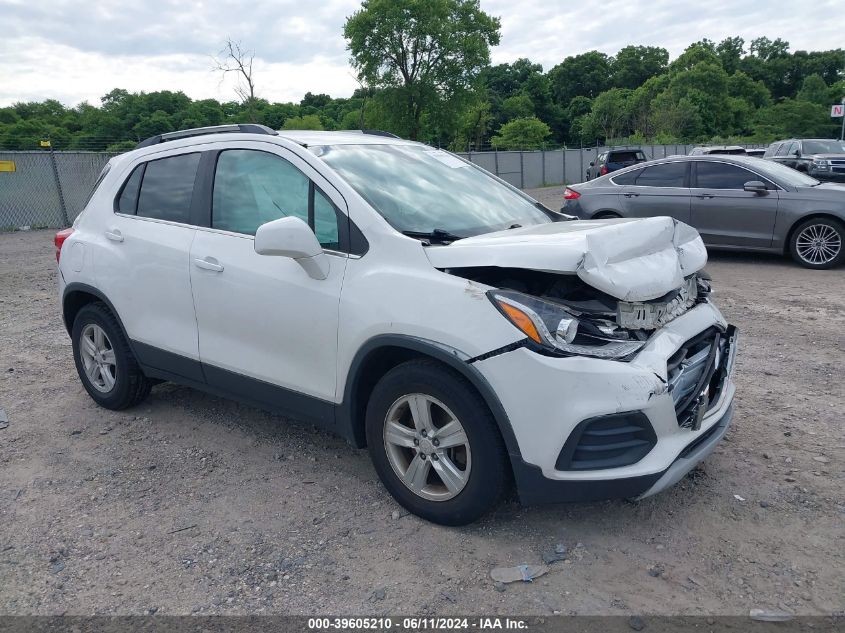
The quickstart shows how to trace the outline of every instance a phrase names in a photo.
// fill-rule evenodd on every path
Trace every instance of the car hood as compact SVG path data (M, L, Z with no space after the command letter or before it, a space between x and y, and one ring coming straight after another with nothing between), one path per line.
M586 283L618 299L628 301L644 301L659 298L682 286L684 278L704 267L708 255L701 238L692 227L668 217L582 221L567 221L519 228L462 239L449 245L426 247L426 253L433 266L440 269L489 266L508 268L520 268L554 273L575 274Z
M841 153L821 153L819 154L814 154L806 156L812 159L836 159L841 160L845 159L845 154Z

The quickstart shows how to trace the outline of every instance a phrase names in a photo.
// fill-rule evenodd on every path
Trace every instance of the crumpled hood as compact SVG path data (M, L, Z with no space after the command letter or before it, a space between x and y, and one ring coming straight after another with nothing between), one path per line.
M463 239L446 246L428 246L425 251L433 266L439 269L487 266L528 269L547 272L576 274L586 283L618 299L628 301L644 301L658 298L682 286L685 277L703 268L707 260L706 250L697 230L668 216L652 218L585 221L566 221L507 230Z

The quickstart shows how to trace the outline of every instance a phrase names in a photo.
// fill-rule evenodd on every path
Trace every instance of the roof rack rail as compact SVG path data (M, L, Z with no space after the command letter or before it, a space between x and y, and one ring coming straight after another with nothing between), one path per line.
M370 129L363 129L360 131L364 134L380 136L392 138L401 138L395 134L388 132L380 130Z
M278 132L264 125L248 123L249 124L235 124L212 126L175 131L153 136L144 140L137 144L135 149L146 147L169 141L174 140L210 134L238 132L243 133L249 133L269 135L278 135Z

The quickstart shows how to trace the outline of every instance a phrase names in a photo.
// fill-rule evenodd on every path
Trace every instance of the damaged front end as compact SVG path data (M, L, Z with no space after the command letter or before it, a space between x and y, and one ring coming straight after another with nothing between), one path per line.
M707 299L710 292L710 278L702 270L685 278L681 287L661 297L646 301L623 301L589 285L577 276L520 269L508 269L493 267L447 269L448 273L493 287L486 295L500 312L527 336L529 343L542 353L567 356L574 355L626 361L633 357L644 345L653 332Z

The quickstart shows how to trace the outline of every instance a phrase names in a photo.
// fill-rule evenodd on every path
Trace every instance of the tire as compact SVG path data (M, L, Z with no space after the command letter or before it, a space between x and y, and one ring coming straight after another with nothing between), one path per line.
M95 302L83 306L77 314L72 327L72 342L75 365L81 381L87 392L96 403L107 409L120 410L137 405L149 395L152 383L142 372L115 317L103 303ZM92 342L97 350L91 347Z
M435 523L453 526L471 523L489 511L499 502L509 483L510 469L505 446L495 421L485 402L472 386L458 373L434 361L416 360L401 364L385 374L375 387L369 399L366 415L366 436L371 459L382 482L395 499L410 512ZM417 423L425 415L416 415L411 411L424 411L427 406L430 413L428 423ZM446 426L450 421L457 422L458 426ZM398 437L402 446L392 442ZM414 479L412 472L422 475Z
M792 232L789 244L790 254L796 262L805 267L813 269L828 269L841 265L845 259L845 224L830 218L811 218L800 223Z

